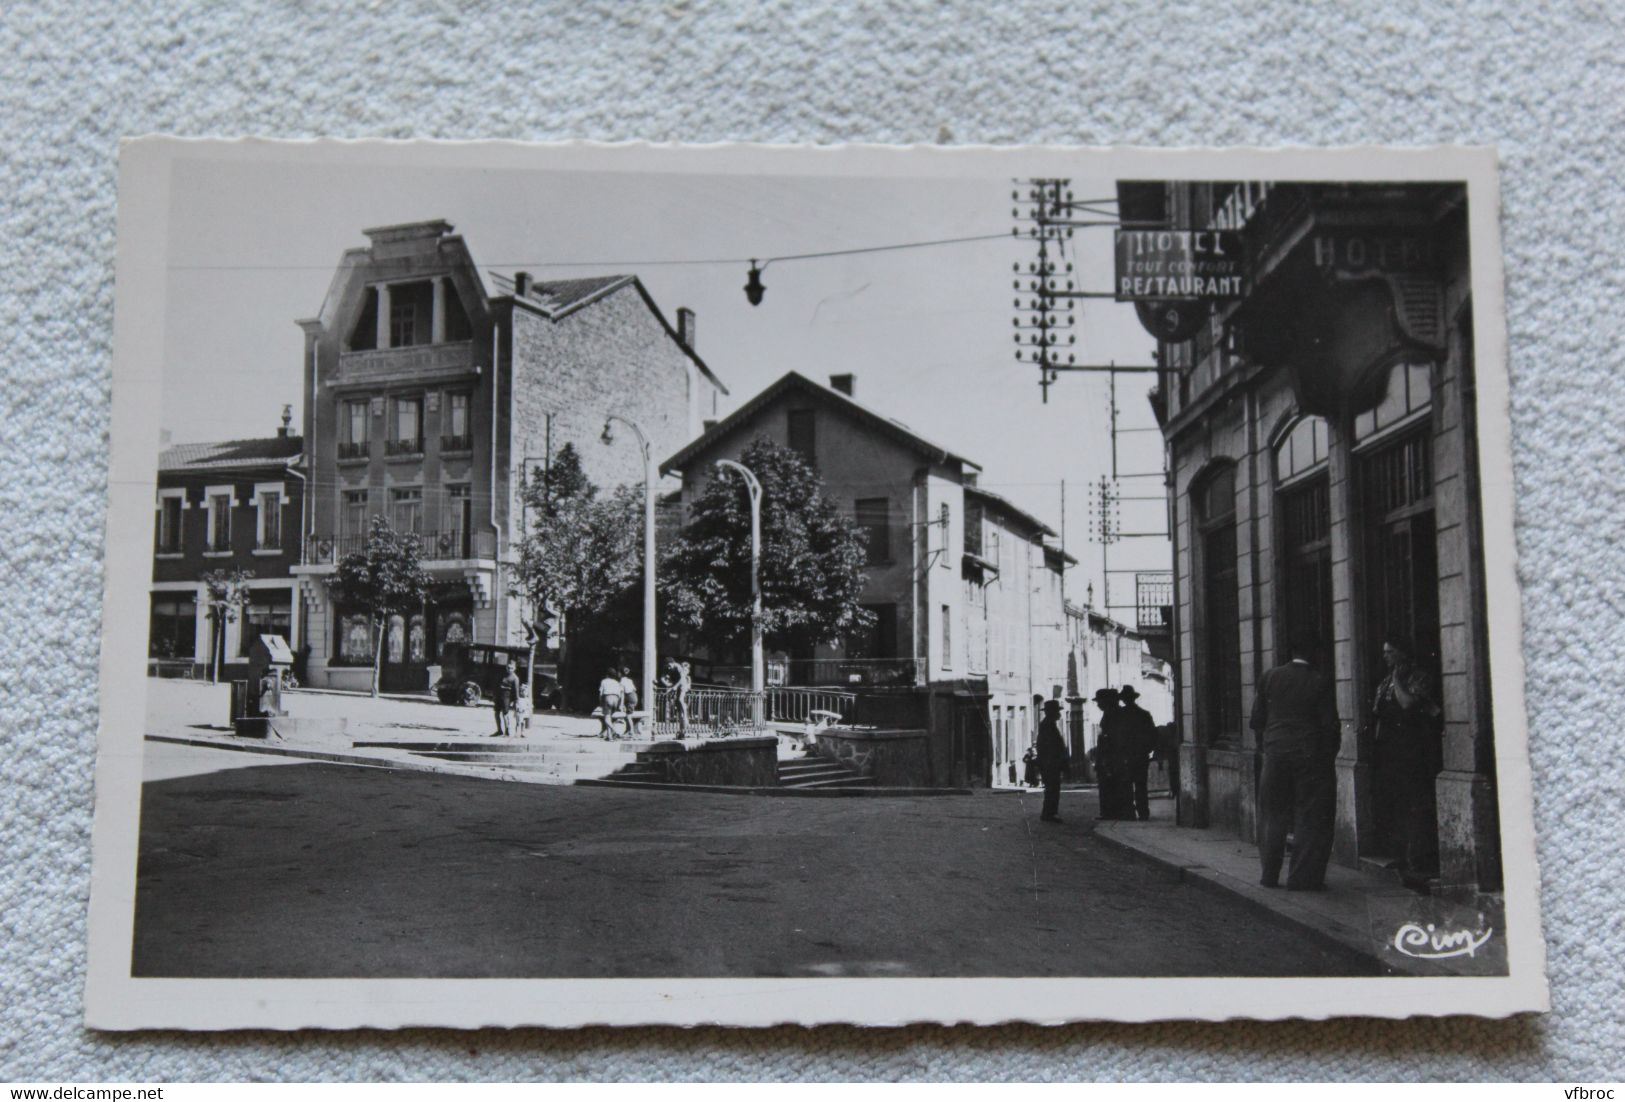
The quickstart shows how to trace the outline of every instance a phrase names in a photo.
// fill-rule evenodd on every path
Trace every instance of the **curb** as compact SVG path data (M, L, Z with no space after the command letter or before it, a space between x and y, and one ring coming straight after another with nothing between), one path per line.
M1130 840L1119 835L1124 829L1108 822L1095 825L1093 835L1109 845L1174 873L1180 880L1239 901L1256 913L1281 927L1287 927L1308 935L1329 949L1354 955L1370 964L1376 976L1391 975L1437 976L1435 972L1409 969L1402 964L1383 959L1371 945L1368 931L1329 918L1325 915L1296 905L1284 889L1269 889L1245 882L1205 865L1193 864L1182 857L1142 840Z
M564 786L573 782L568 779L504 769L493 765L486 771L474 772L472 767L459 768L445 767L425 761L400 759L271 745L243 745L182 736L148 734L143 739L149 741L233 752L291 758L313 762L426 773L483 780L499 780L520 783Z
M897 797L972 795L970 788L925 788L846 786L832 786L817 788L800 788L785 786L733 786L594 778L574 781L577 787L605 787L667 791L798 798Z

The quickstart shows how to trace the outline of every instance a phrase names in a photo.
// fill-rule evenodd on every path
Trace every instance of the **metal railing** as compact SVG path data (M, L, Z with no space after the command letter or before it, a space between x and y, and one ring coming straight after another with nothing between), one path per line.
M440 437L439 447L441 452L472 451L472 436L468 434L455 435L447 434Z
M359 441L357 442L339 442L336 446L336 459L341 460L354 460L367 458L370 454L370 441Z
M693 737L708 738L757 735L761 733L755 722L757 696L748 690L692 689L686 693L686 707L680 705L676 688L657 688L655 695L655 706L650 720L651 736L655 738Z
M656 738L694 737L711 738L764 734L768 729L757 726L757 694L741 689L690 689L686 695L686 709L681 708L674 688L657 688L649 736ZM849 715L856 701L856 694L829 690L771 686L762 694L760 713L763 723L826 725L831 716L843 718Z
M390 439L385 441L385 450L386 456L394 457L422 455L424 451L424 440L420 437L407 439Z
M1142 631L1171 628L1173 596L1173 576L1171 572L1140 572L1135 574L1136 596L1136 628Z
M829 713L844 718L850 715L856 700L856 693L822 688L776 686L766 689L766 718L770 721L786 723L805 723L813 719L813 712Z

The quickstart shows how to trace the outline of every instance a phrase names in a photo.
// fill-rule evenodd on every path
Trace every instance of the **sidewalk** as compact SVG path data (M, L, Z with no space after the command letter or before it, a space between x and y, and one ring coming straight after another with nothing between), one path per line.
M443 705L431 698L299 689L284 694L284 705L295 719L333 720L332 726L308 728L289 738L275 733L266 739L240 738L224 722L229 702L229 688L176 680L153 680L149 681L145 735L147 741L264 756L490 778L541 784L571 784L581 778L608 775L635 760L636 751L651 744L643 741L607 742L597 737L599 725L596 719L544 712L533 715L530 727L520 737L491 738L495 721L490 709Z
M1410 892L1382 875L1333 864L1327 868L1325 892L1290 892L1261 886L1257 846L1215 829L1182 828L1174 823L1174 800L1152 799L1150 822L1102 821L1095 824L1094 835L1107 843L1139 854L1179 874L1181 880L1239 898L1276 923L1285 923L1373 959L1385 973L1417 976L1505 974L1505 940L1497 937L1473 954L1420 958L1396 949L1395 942L1409 926L1421 931L1490 930L1500 934L1500 896L1485 895L1464 904Z

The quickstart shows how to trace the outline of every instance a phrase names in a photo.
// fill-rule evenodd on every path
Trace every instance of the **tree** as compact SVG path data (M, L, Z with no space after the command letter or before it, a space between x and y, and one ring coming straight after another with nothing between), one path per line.
M543 477L527 481L523 490L529 529L521 542L518 564L511 575L511 592L525 599L532 612L532 625L539 612L562 612L567 624L578 625L620 616L624 601L617 600L637 581L641 571L642 490L622 485L604 497L586 477L574 448L567 443L557 452ZM534 651L540 627L531 631L531 666L534 670ZM571 641L581 632L572 627Z
M381 658L387 620L391 615L407 613L422 606L432 583L431 576L421 567L418 537L411 533L396 533L382 516L374 516L364 549L343 556L327 583L330 599L336 604L361 609L368 614L374 637L374 659L372 669L371 694L378 697Z
M206 590L207 615L210 623L210 683L217 683L221 652L223 648L226 625L239 619L248 604L250 596L249 583L255 572L238 567L230 570L220 569L204 572L201 577Z
M864 586L865 541L862 532L824 496L821 479L797 452L764 439L756 439L738 460L762 482L760 570L765 640L778 650L839 642L872 625L874 616L859 605ZM679 533L662 564L662 586L667 619L672 626L697 633L715 645L732 648L749 640L752 618L750 512L748 498L739 479L713 477L693 507L688 525Z

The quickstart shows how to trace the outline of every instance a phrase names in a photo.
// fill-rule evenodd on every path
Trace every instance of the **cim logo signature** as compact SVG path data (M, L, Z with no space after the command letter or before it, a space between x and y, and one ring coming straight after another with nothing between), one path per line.
M1396 932L1391 943L1395 950L1413 958L1433 960L1465 956L1471 957L1489 941L1494 932L1492 927L1479 932L1467 928L1440 930L1432 922L1425 925L1413 922L1402 925Z

